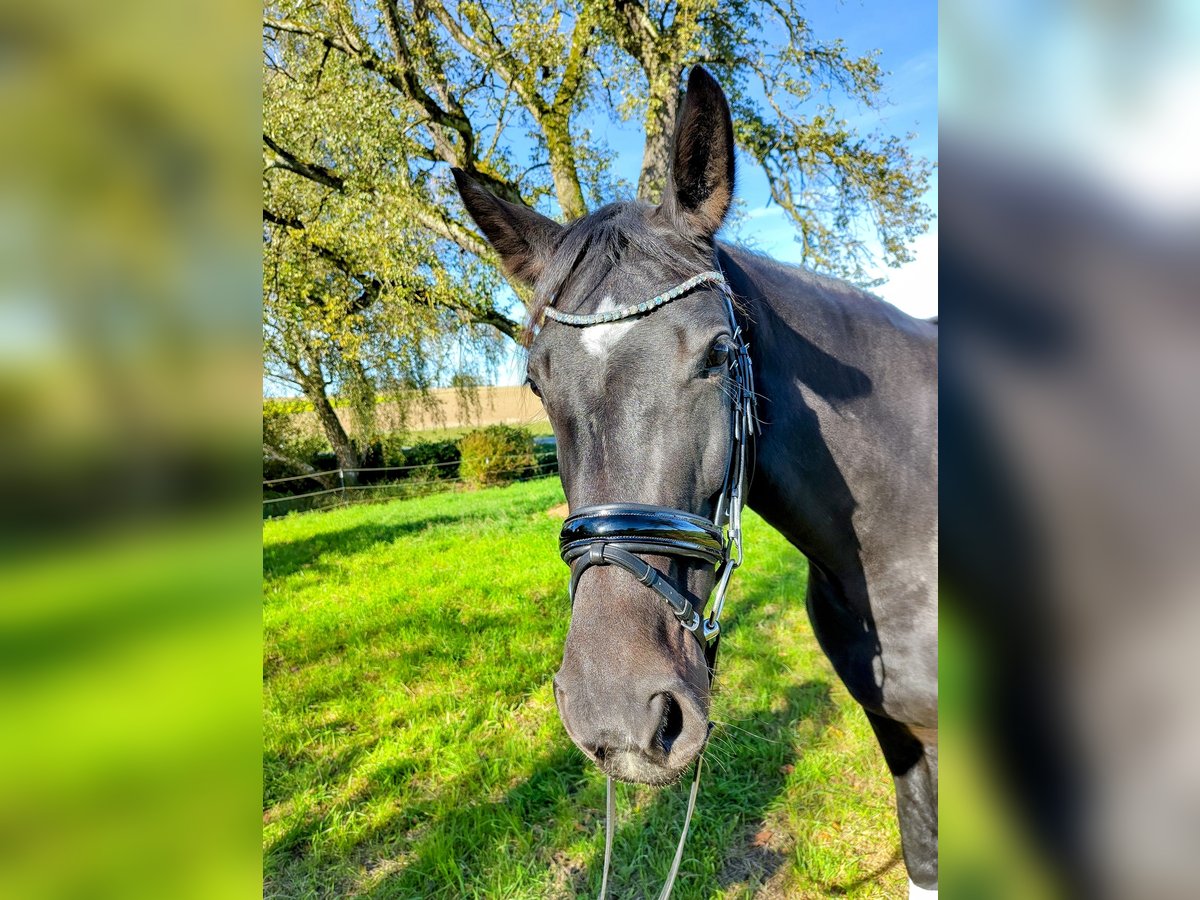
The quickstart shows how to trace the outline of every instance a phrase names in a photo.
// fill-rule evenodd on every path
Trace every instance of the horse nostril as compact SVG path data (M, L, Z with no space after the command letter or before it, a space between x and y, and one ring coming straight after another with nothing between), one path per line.
M598 762L603 763L607 753L607 747L601 745L596 747L594 751L594 754Z
M664 707L658 733L658 741L664 753L669 754L673 745L683 731L683 715L681 707L672 694L663 693Z

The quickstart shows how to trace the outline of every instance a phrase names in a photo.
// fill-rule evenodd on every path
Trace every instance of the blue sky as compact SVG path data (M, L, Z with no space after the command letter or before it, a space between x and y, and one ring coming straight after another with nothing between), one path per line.
M842 37L851 53L880 50L879 62L886 75L884 83L889 104L879 111L839 107L847 121L862 133L917 134L909 148L916 154L936 163L938 146L937 116L938 28L936 3L821 0L804 5L815 34L820 38ZM932 220L929 231L913 244L915 259L898 270L877 264L872 274L889 280L873 292L913 315L924 317L937 314L937 219ZM783 261L799 261L799 255L791 227L778 207L767 205L766 176L744 164L739 174L739 192L749 208L749 219L742 231L752 236L758 248ZM937 211L937 172L935 168L924 202Z

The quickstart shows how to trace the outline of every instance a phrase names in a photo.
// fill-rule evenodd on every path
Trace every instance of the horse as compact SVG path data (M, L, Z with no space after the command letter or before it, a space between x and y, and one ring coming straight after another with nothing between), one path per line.
M560 718L573 743L609 776L610 837L613 779L650 784L671 784L699 759L708 738L717 619L698 615L715 586L722 592L734 550L721 536L744 501L809 559L810 573L805 601L813 632L835 671L870 722L895 785L897 813L910 896L937 896L937 325L908 315L850 284L716 240L735 192L735 144L729 105L717 81L698 65L690 73L675 129L662 203L615 202L565 225L495 196L459 169L453 174L465 208L498 255L509 277L531 289L527 384L542 400L557 438L561 478L571 513L561 539L564 557L572 566L572 611L562 662L553 682ZM746 459L744 495L730 486L738 452Z

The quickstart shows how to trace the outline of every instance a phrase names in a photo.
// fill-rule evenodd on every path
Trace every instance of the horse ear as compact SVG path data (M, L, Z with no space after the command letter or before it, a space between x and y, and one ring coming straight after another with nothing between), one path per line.
M721 225L732 201L735 175L734 141L731 114L725 95L716 80L702 67L696 65L690 72L686 93L678 115L672 152L671 167L662 205L666 212L688 229L704 239L711 239Z
M459 192L468 213L500 256L507 274L531 286L537 279L550 259L563 230L563 226L522 205L511 203L498 198L460 169L451 168Z

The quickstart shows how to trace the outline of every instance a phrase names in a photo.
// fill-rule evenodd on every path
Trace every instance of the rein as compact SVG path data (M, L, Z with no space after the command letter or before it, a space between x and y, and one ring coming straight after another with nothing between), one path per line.
M577 327L587 327L648 314L706 284L716 285L724 299L732 332L733 354L729 366L734 388L731 404L731 437L724 482L712 519L684 510L638 503L613 503L582 507L567 517L560 535L560 555L572 570L569 587L572 605L581 576L592 566L611 565L623 568L661 597L683 628L697 638L705 654L711 687L715 672L721 616L730 579L743 560L741 517L747 478L748 445L760 428L749 348L735 314L731 289L722 273L710 270L700 273L652 299L608 312L585 315L568 314L547 306L542 318ZM693 603L685 586L677 585L640 555L645 554L687 559L715 567L716 582L708 615L704 616L704 602ZM698 793L704 748L697 757L684 822L671 869L658 900L669 898L676 879ZM605 848L600 899L606 898L616 814L615 791L612 776L607 779Z

